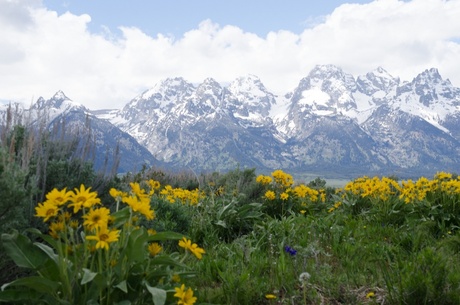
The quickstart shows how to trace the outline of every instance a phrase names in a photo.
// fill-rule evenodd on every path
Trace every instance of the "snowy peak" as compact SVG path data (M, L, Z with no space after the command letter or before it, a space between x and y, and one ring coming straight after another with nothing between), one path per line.
M194 86L180 77L174 78L167 78L155 84L152 88L145 91L125 105L125 106L120 112L118 118L113 119L112 121L117 124L142 124L149 120L158 120L165 116L165 114L191 96L195 90Z
M420 107L425 107L432 108L439 104L450 105L457 105L460 100L460 89L453 87L449 80L443 80L437 69L432 68L421 73L410 82L398 87L396 94L397 99L405 103L413 103L411 106L415 108ZM417 102L424 106L417 105L416 102Z
M310 80L310 85L312 86L319 87L326 91L330 89L334 90L334 87L338 87L343 86L347 89L351 91L356 91L356 83L353 76L350 74L346 73L340 68L334 65L317 65L309 74L307 78Z
M59 101L70 100L64 93L64 92L60 90L51 98L54 100Z
M357 87L356 83L352 75L344 72L339 68L333 65L321 65L315 67L306 78L302 79L292 95L291 102L291 111L302 112L308 112L315 115L334 115L338 113L346 113L355 111L357 107L352 94L356 91Z
M272 105L276 104L276 99L275 95L269 92L257 76L251 75L237 78L228 86L228 90L231 94L231 101L229 101L229 107L234 109L235 115L242 117L248 117L257 118L258 121L263 120L263 117L268 117L271 109Z
M432 68L428 70L428 69L421 73L416 77L414 78L413 82L417 85L434 85L442 83L443 80L441 76L436 68Z
M268 91L258 77L254 75L246 75L248 76L243 76L236 79L228 86L228 90L234 95L238 97L242 95L244 96L263 96L267 95Z
M55 118L60 115L64 113L68 113L72 111L80 111L86 113L90 112L86 107L79 103L73 101L66 96L63 91L58 91L52 98L46 100L41 96L37 101L29 110L32 118L39 119L37 118L43 119L50 122Z
M146 106L158 106L167 104L171 102L175 102L179 101L185 97L190 95L194 91L194 86L186 81L180 77L174 78L168 78L161 81L154 85L151 89L147 90L140 95L133 99L128 105L132 107L137 106L137 103L141 102L147 102Z
M381 67L379 67L373 71L368 73L364 76L358 76L357 80L358 90L366 95L371 96L380 91L384 94L388 93L398 85L400 81L399 78L396 78L391 75L385 70Z
M198 86L193 94L189 98L185 100L185 105L183 109L187 112L183 114L193 117L213 115L217 111L223 108L222 101L223 89L219 83L212 78L207 78L200 84Z

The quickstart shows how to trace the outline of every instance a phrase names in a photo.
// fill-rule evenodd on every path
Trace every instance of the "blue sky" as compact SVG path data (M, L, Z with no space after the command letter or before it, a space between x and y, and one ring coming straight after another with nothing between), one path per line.
M180 38L184 33L198 26L201 21L208 19L221 25L235 25L246 31L262 36L267 35L269 31L288 30L298 34L311 25L321 20L339 6L350 1L326 0L327 1L315 0L234 0L230 1L208 0L149 0L69 0L65 1L53 0L43 0L44 5L48 8L55 10L61 14L69 11L75 14L88 14L92 17L90 27L93 32L100 31L102 26L107 26L113 31L120 26L134 26L139 28L149 35L154 36L160 33ZM368 3L373 1L367 0L357 0L352 3Z
M258 76L266 87L276 94L284 94L294 89L303 78L318 64L334 64L356 77L380 67L408 82L426 69L437 67L442 77L450 79L455 86L460 87L460 0L367 0L332 1L290 0L279 1L267 0L244 1L176 0L0 0L0 101L17 102L29 105L41 96L48 100L60 89L70 98L92 109L121 108L132 99L165 78L180 76L190 82L199 83L210 76L223 85L249 73Z

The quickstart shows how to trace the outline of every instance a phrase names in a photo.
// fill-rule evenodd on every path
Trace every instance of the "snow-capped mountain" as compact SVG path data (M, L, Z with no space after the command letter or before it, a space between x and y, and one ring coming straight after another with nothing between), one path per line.
M134 138L106 120L97 117L81 104L73 101L65 95L62 91L58 91L54 96L46 100L42 96L28 109L21 109L19 105L15 105L12 117L16 117L14 124L26 125L32 128L44 128L49 131L50 138L56 140L78 140L76 151L83 159L92 161L96 169L110 174L114 169L118 172L139 171L143 165L152 166L163 166L163 163L155 159L147 149L139 144ZM5 105L0 111L3 118L0 122L5 122L6 113L9 106Z
M227 170L238 165L265 168L290 165L289 159L284 157L281 148L282 144L281 137L269 116L270 106L275 103L275 96L267 91L259 79L253 75L236 79L228 88L223 87L212 78L207 78L200 84L195 86L181 78L166 79L129 102L111 121L125 131L131 134L155 156L159 159L181 167L205 170Z
M167 79L132 100L111 119L113 123L132 135L154 155L160 160L195 169L231 169L237 164L265 169L280 168L297 171L313 170L318 171L342 171L367 173L435 171L440 170L456 170L459 159L460 89L456 88L447 80L443 80L436 69L426 70L409 82L402 82L380 67L356 78L352 75L333 65L317 65L305 78L301 79L297 87L283 96L277 96L270 92L255 75L240 77L225 87L211 79L207 79L201 84L195 86L181 78Z
M283 95L275 95L266 88L258 77L251 75L238 78L225 87L210 77L195 85L179 77L166 79L131 100L121 109L89 112L85 107L71 101L60 91L50 100L39 99L32 109L46 109L46 113L55 120L61 111L82 114L75 120L81 122L89 117L93 120L97 120L99 145L107 147L113 146L115 137L112 133L108 139L101 138L116 126L121 134L127 133L159 160L172 167L200 171L230 170L237 166L257 168L262 171L281 168L294 173L311 172L351 177L364 174L395 174L402 177L429 175L441 170L459 172L460 168L460 89L452 85L449 80L444 80L436 69L425 70L410 81L403 81L379 67L368 73L356 77L333 65L318 65L300 81L297 87ZM131 141L122 156L128 156L135 146Z

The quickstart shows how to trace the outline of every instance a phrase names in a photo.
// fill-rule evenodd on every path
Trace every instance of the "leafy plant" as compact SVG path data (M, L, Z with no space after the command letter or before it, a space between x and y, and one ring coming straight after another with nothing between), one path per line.
M26 236L15 231L2 234L2 242L7 253L19 267L30 269L32 276L20 278L2 286L0 301L12 303L73 304L143 304L149 301L157 305L161 305L172 302L173 297L192 305L196 300L191 289L186 289L185 285L174 287L180 277L186 278L194 274L184 263L190 252L200 259L205 251L180 234L171 232L153 232L137 224L140 218L152 219L156 216L150 206L150 192L146 191L137 184L131 184L131 192L127 193L112 189L111 194L117 201L117 210L112 214L106 207L97 207L100 201L96 194L83 186L73 191L55 189L46 195L48 200L36 207L36 215L49 225L49 234L44 234L35 229L26 230L39 238L34 243ZM169 240L181 240L178 245L187 251L182 256L177 252L165 254L160 243ZM126 207L118 208L120 203L127 203Z

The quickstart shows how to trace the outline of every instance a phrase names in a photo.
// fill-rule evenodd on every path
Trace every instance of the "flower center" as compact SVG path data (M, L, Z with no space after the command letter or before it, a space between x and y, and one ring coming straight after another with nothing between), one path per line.
M99 238L101 241L105 241L109 238L108 234L104 234L106 233L102 234L99 236Z

